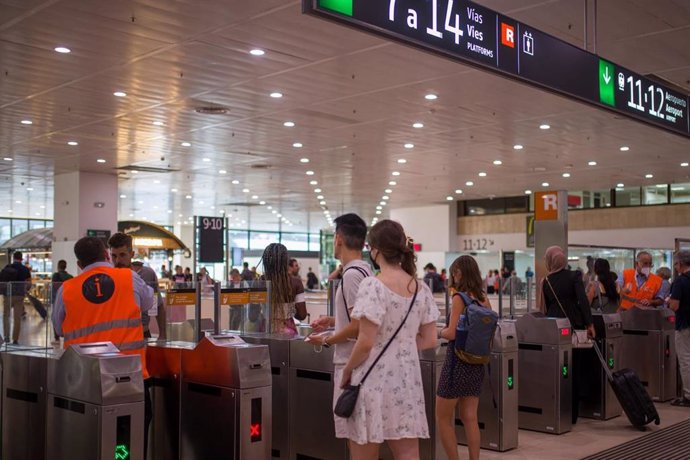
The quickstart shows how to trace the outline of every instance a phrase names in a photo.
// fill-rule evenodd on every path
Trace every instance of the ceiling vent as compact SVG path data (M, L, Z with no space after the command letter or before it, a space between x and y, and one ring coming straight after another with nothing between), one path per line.
M249 167L252 169L263 170L271 168L271 165L269 164L263 163L259 163L257 164L253 164Z
M224 115L228 113L229 109L224 107L216 106L206 106L204 107L199 107L195 108L195 112L200 114L219 115Z
M218 206L225 207L255 207L262 206L258 203L244 202L232 202L228 203L223 203Z
M131 165L116 168L120 171L135 171L149 173L165 173L178 172L179 169L166 168L154 167L141 166Z

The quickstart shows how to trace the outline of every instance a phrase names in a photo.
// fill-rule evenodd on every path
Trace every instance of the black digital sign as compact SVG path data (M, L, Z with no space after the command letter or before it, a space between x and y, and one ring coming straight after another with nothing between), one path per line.
M342 23L458 60L468 64L497 72L581 100L611 109L690 137L690 123L688 119L689 95L677 92L552 36L482 6L466 0L302 0L305 12Z
M223 263L225 259L225 219L220 217L204 217L198 216L196 219L196 230L198 246L198 261L201 263Z

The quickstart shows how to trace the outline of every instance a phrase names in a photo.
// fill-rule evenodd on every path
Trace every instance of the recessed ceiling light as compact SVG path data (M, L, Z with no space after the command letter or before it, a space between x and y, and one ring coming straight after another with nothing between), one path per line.
M191 143L187 142L182 142L180 145L184 147L190 147L191 145Z
M287 121L283 123L283 126L288 127L294 127L295 125L295 123L291 121Z
M261 56L265 55L265 51L261 49L252 49L251 51L250 49L250 54L254 56Z
M295 148L302 148L303 146L303 144L299 142L296 142L291 145Z
M530 190L525 190L524 194L525 193L527 195L533 194L532 193L532 191Z
M186 195L185 198L188 199L192 199L192 196L190 195Z
M385 189L384 192L388 194L392 193L393 190L391 189Z
M314 191L316 193L321 193L322 191L323 190L319 188L315 188Z
M567 178L571 177L570 173L566 173L568 172L564 173L563 172L562 177Z
M474 182L472 181L467 181L466 184L466 186L473 186L474 184Z
M400 164L406 164L407 162L407 160L405 159L399 159L396 161Z
M391 198L387 195L383 195L382 198L384 200L388 200Z
M320 200L320 205L324 206L325 204L326 206L326 201L322 200L321 202Z
M654 177L653 174L647 174L646 173L645 178L650 179Z
M277 216L279 218L283 217L282 216L282 214L278 213Z
M479 172L478 175L480 177L486 177L487 175L487 173L485 172Z
M78 144L78 142L76 141L68 141L67 144L71 146L77 146Z
M410 143L405 143L404 146L404 148L408 149L412 149L414 148L414 144Z
M622 183L618 183L617 186L619 188L623 188L625 185Z
M26 191L27 190L28 191L32 191L35 189L32 187L27 187Z
M7 161L9 162L13 161L13 158L7 157L2 158L5 160L3 161Z
M283 94L279 92L272 92L271 94L270 92L270 97L273 98L282 98L283 96Z
M620 152L621 151L625 152L630 150L630 147L628 146L621 146L620 148Z
M464 192L460 189L456 189L455 192L457 194L461 194Z
M131 170L131 173L133 174L137 174L140 172L137 170Z
M176 193L178 190L179 189L173 188L171 190L172 193Z
M240 183L239 180L232 180L231 184L232 183L234 185L238 185Z
M154 121L152 124L156 126L164 126L164 122L160 121Z
M541 185L543 186L541 187L548 187L551 185L547 182L543 182Z
M315 174L314 171L308 170L307 172L306 170L306 175L311 176Z
M494 159L493 164L499 166L497 165L502 165L502 161L500 160L495 160Z
M167 213L172 213L173 211L174 210L169 210L171 209L167 210Z
M588 164L590 166L596 166L597 164L597 162L595 161L589 161Z
M220 175L221 174L227 174L227 171L222 169L218 171Z
M312 180L311 182L310 180L310 185L318 185L318 181L314 180Z
M16 204L22 204L22 201L18 200L16 200Z
M40 212L36 212L35 214L36 216L40 216L42 214Z
M542 130L546 130L550 129L551 126L547 124L542 124L538 127Z
M143 200L141 200L137 202L139 203L137 204L143 204L144 203Z
M300 161L302 163L308 163L311 161L307 158L301 158Z
M680 166L683 167L688 167L690 164L690 163L686 162L680 163Z
M267 209L270 210L272 209L272 206L267 206Z
M378 210L382 210L383 208L383 207L379 205L380 206L376 206L377 211Z
M435 94L431 93L426 95L425 94L425 99L428 100L433 101L431 100L435 100L439 97Z
M381 215L382 213L382 211L378 210L375 212L377 215Z
M258 195L253 195L251 198L256 200L257 199L259 198Z
M420 122L417 122L412 125L414 127L412 128L420 129L424 127L424 124Z
M62 54L67 54L71 52L71 49L68 48L63 46L57 46L59 47L55 47L54 50L55 51Z
M392 174L392 176L400 176L400 172L396 171L394 171L390 174Z
M10 209L6 212L11 213L14 211L11 209Z
M115 91L113 94L114 96L119 97L125 97L128 95L125 92L121 91Z
M96 159L97 163L106 163L106 160L104 159L97 159L97 161Z
M512 147L516 150L521 150L525 147L524 146L520 144L516 144Z
M397 182L395 181L389 181L389 185L392 186L398 185L397 184Z
M451 196L447 196L446 199L448 201L453 201L454 198Z
M323 200L324 198L324 196L323 195L319 195L315 198L317 198L317 200Z
M34 123L30 120L21 120L21 124L27 125L31 125Z
M245 188L241 190L243 191L241 192L245 193L249 193L251 191L247 188Z
M386 201L380 201L379 203L381 206L385 206L387 204Z
M203 158L202 161L205 162L209 162L212 160L209 158Z

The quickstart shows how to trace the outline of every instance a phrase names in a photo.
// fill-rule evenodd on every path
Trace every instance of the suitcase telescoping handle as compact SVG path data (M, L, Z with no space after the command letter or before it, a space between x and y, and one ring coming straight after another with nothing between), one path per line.
M606 360L603 356L601 351L599 348L599 344L602 343L595 340L594 346L593 347L599 359L601 364L605 371L607 375L608 380L611 381L613 380L613 376L611 371L608 366L608 364Z

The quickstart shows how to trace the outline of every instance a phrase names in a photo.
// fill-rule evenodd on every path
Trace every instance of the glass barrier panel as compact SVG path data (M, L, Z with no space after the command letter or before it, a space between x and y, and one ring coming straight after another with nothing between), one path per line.
M241 333L263 333L270 332L271 311L270 304L270 282L262 280L244 281L227 284L221 288L220 301L220 318L219 330L224 331L229 331Z

